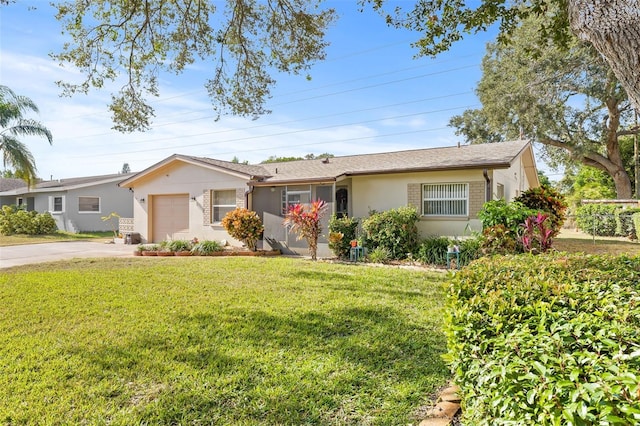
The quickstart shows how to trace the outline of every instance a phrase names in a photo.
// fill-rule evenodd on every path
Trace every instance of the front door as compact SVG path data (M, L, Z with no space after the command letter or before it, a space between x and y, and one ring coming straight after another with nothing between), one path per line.
M346 187L341 187L336 190L336 214L338 218L340 218L348 216L348 191Z

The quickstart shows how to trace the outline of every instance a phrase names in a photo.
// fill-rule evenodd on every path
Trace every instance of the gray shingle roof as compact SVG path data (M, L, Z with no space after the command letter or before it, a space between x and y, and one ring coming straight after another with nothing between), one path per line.
M36 185L34 189L41 189L62 188L80 185L85 185L94 183L98 183L102 181L119 178L123 180L133 175L133 173L126 174L114 174L94 176L67 178L41 182Z
M498 143L422 149L393 152L347 156L329 158L327 162L319 159L277 163L270 163L261 165L271 177L265 178L264 183L271 183L312 180L331 180L343 175L353 175L426 171L449 170L508 167L511 163L528 145L528 141L521 140L508 142Z
M0 192L12 190L24 187L27 185L25 181L21 179L7 178L0 178Z
M205 163L218 167L237 172L251 176L256 176L260 177L267 176L268 172L260 165L252 165L237 163L226 161L202 157L197 157L183 156L181 157L190 158L194 160Z

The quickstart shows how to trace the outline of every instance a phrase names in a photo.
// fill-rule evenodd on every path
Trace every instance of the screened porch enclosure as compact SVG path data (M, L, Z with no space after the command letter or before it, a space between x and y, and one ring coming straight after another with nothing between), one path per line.
M308 185L290 185L274 187L255 187L252 194L254 210L259 214L263 221L264 228L263 239L263 246L268 249L269 247L282 250L286 254L297 254L306 255L308 247L305 240L297 240L297 234L288 230L283 224L286 214L290 207L297 204L303 204L307 210L312 202L319 199L327 203L326 212L321 221L322 234L318 242L318 255L327 256L331 254L327 244L328 226L330 217L335 211L335 194L334 185Z

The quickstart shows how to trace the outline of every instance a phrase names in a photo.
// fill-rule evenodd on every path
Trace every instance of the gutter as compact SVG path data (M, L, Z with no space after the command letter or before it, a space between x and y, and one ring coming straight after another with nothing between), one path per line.
M485 187L485 202L491 201L492 197L492 187L491 180L489 177L488 173L488 169L484 168L486 169L483 169L483 175L485 179L486 182Z

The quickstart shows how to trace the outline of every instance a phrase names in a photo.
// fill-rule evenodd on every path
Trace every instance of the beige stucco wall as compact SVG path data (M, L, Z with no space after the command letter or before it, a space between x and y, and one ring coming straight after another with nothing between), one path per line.
M209 216L209 191L213 189L220 190L236 189L238 194L244 194L247 188L245 179L213 170L180 162L174 162L150 174L137 182L134 191L134 229L141 234L142 241L147 242L151 234L150 223L148 215L152 196L160 194L181 194L188 193L190 199L195 196L195 201L189 200L189 231L175 235L176 239L191 239L196 237L202 240L220 240L225 239L234 245L241 245L241 243L231 238L219 223L208 224L203 218L205 214Z
M512 200L529 188L530 184L527 179L520 161L516 161L509 169L499 170L494 170L492 182L493 190L493 199L498 198L494 196L497 192L497 184L500 183L504 185L505 195L505 200L510 201Z
M415 203L416 195L421 200L420 185L427 183L468 183L470 194L469 211L471 216L462 218L447 217L437 218L423 217L418 224L418 228L422 236L436 235L457 236L468 235L473 231L481 231L481 224L475 215L484 201L484 189L485 181L481 170L463 170L461 171L453 171L399 174L390 174L371 176L358 176L352 178L352 188L351 192L353 215L362 218L367 217L370 210L383 211Z

